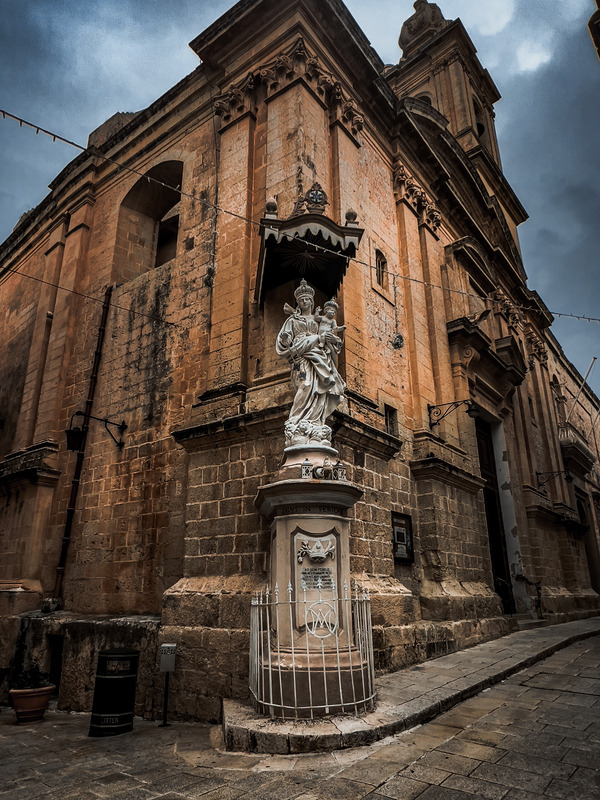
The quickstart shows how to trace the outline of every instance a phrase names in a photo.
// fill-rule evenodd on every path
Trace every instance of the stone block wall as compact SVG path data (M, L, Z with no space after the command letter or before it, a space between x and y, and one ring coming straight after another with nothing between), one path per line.
M323 216L341 227L350 208L364 231L356 257L340 267L338 323L347 325L340 367L348 387L346 402L333 420L335 446L363 495L352 514L350 552L352 573L371 589L378 668L393 669L501 634L510 626L495 595L475 425L461 407L432 427L427 406L471 399L493 429L513 587L520 613L534 614L539 595L548 618L558 620L598 609L598 484L597 397L583 391L568 430L555 392L562 391L572 405L581 381L550 335L546 310L527 287L513 235L520 216L511 194L499 215L495 196L503 186L450 137L471 120L464 93L447 93L440 82L460 79L461 62L432 76L432 101L445 104L451 127L437 112L392 94L427 82L420 63L412 82L382 68L358 46L359 33L332 47L342 28L320 29L303 5L280 6L275 26L237 27L220 52L102 145L110 161L82 155L54 181L52 198L7 246L11 266L73 291L57 292L14 274L0 275L0 348L0 445L0 580L11 582L2 629L9 637L0 658L11 659L20 615L53 591L76 457L65 449L64 431L87 399L101 310L104 288L114 284L92 414L128 425L119 450L98 421L91 421L64 577L64 611L28 622L29 646L46 658L45 634L65 637L63 705L70 692L78 709L89 703L91 664L99 647L122 641L130 627L145 653L141 709L150 715L156 707L155 647L160 640L178 643L178 666L173 679L173 713L180 719L219 719L221 696L246 697L250 598L266 583L269 566L270 527L253 506L258 488L274 479L283 453L283 426L293 395L287 363L274 354L274 341L301 270L260 294L258 283L266 200L273 196L282 222L315 181L329 197ZM156 226L176 200L139 176L182 172L176 257L155 267ZM391 512L412 516L415 564L393 563ZM541 488L536 473L562 470L566 462L574 469L573 485L560 477ZM137 172L117 171L113 161L132 164ZM378 253L386 260L383 277L375 270ZM113 615L138 619L119 628Z

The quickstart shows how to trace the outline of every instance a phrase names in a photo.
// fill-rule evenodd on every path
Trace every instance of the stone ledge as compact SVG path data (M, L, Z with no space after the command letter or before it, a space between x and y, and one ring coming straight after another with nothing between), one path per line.
M8 454L0 464L0 483L7 484L15 484L23 481L44 485L53 486L58 480L61 473L56 467L56 456L58 452L58 446L56 442L48 441L37 443L18 451Z
M223 700L223 731L226 750L281 754L329 751L366 745L429 721L448 709L577 641L600 634L600 616L532 630L519 631L498 639L377 679L376 684L380 701L375 711L360 717L340 716L318 721L279 721L267 719L241 703L231 700ZM475 661L476 655L478 665L469 675L452 676L453 666ZM395 690L404 693L409 686L416 696L398 705L391 702ZM429 689L432 675L446 675L449 679L444 685ZM488 661L481 667L481 660Z
M400 452L403 443L398 437L372 426L341 411L337 410L333 414L331 420L335 443L348 445L355 449L362 449L366 452L378 458L388 461Z
M471 473L439 457L433 456L411 461L409 465L413 476L417 481L434 480L463 490L472 494L476 494L484 487L485 482L481 477Z

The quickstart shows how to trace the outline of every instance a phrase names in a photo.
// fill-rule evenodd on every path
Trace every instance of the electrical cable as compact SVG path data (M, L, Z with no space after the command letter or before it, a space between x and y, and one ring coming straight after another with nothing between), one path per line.
M199 197L192 193L185 192L181 187L174 187L148 175L132 167L126 166L103 154L95 147L87 148L5 110L0 108L0 113L3 119L9 118L19 123L19 127L25 126L33 129L37 134L42 133L52 138L53 142L59 141L77 149L82 152L86 152L116 166L120 170L124 170L177 193L203 205L212 210L214 214L221 213L238 219L252 225L260 230L274 230L268 223L256 221ZM351 260L357 264L390 276L393 280L400 279L443 291L475 299L496 302L496 298L490 295L483 296L448 287L442 286L409 276L399 275L388 270L384 270L355 257L345 256L330 248L284 233L282 236L288 240L301 242L305 246L310 246L319 251L345 258L349 264ZM600 323L600 318L564 312L549 311L555 317L570 318L582 321ZM534 307L513 304L514 309L525 312L535 312L539 310ZM41 280L15 270L7 270L23 276ZM178 324L164 320L167 324L174 325ZM73 291L59 286L64 291ZM103 301L89 296L98 302ZM159 318L148 317L155 320Z
M19 271L13 268L7 267L6 272L18 275L65 292L71 293L75 295L101 304L104 302L103 299L92 296L45 280ZM167 320L163 318L150 315L112 303L108 303L110 307L125 311L129 313L155 321L178 327L185 329L185 327L177 323Z

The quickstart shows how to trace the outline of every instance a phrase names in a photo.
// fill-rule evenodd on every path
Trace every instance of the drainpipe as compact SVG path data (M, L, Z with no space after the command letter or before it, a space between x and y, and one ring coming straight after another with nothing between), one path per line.
M89 384L88 394L83 415L81 442L77 454L65 524L60 555L56 571L55 585L50 603L54 610L60 607L62 596L62 591L68 551L71 539L71 534L85 452L86 441L97 382L108 315L113 287L109 286L106 290L102 308L102 312L93 364Z

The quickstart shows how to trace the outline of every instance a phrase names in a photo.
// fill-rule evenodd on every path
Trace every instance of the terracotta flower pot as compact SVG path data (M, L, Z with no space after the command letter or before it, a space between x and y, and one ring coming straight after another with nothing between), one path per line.
M15 723L28 723L42 720L49 704L50 699L56 690L56 686L52 685L39 688L23 689L12 689L8 692L12 700L14 710L17 718Z

